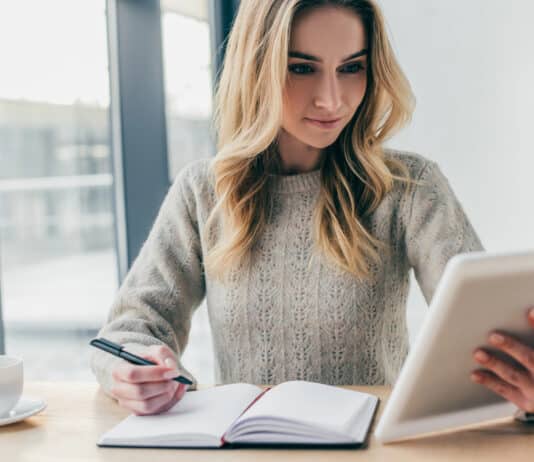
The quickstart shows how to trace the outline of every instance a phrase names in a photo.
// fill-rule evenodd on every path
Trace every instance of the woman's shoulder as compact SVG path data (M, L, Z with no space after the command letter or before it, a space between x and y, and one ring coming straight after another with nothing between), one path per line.
M190 213L197 213L194 211L210 210L215 201L214 182L210 166L213 158L208 158L196 159L185 164L176 174L168 193L172 202L186 203Z
M185 164L176 174L175 181L186 183L201 184L210 181L210 167L213 157L196 159Z
M429 169L429 167L436 166L436 162L418 153L410 151L391 148L384 148L384 157L386 161L401 162L408 170L409 174L412 179L420 178L424 171Z
M392 214L404 219L409 215L415 200L422 201L435 200L439 195L443 201L449 193L447 181L436 162L419 153L391 148L385 148L383 152L386 163L391 172L402 177L409 176L409 181L395 180L392 187L376 210L376 215L384 219ZM399 163L405 167L405 171L399 170Z
M213 189L213 175L210 167L214 157L212 157L193 160L189 162L178 171L173 182L175 187L187 193L190 193L194 195L210 193Z

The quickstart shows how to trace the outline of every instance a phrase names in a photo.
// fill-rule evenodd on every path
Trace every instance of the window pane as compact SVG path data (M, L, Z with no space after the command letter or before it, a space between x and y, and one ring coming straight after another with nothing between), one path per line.
M162 22L167 134L170 174L172 179L181 168L192 160L209 157L214 153L212 134L210 128L212 109L212 83L209 26L207 18L207 0L192 2L185 0L177 1L162 1Z
M210 127L212 108L212 83L209 26L207 16L207 0L192 2L188 0L163 0L162 5L162 23L164 68L166 101L167 139L169 158L169 170L172 179L183 166L196 159L211 157L214 152L214 143ZM194 315L188 346L182 359L184 364L196 377L200 383L214 383L212 342L206 306L204 302Z
M0 18L0 55L3 61L0 77L0 251L2 262L2 302L6 331L6 352L24 358L26 378L51 379L57 378L92 379L87 360L89 353L88 340L103 323L117 288L109 130L109 92L105 0L19 0L4 4Z

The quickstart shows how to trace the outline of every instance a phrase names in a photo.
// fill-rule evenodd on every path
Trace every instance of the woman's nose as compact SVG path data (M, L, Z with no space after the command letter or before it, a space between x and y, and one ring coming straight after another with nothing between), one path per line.
M337 115L339 107L341 106L341 90L340 85L336 76L324 76L320 81L314 93L314 105L319 108L323 109L331 115Z

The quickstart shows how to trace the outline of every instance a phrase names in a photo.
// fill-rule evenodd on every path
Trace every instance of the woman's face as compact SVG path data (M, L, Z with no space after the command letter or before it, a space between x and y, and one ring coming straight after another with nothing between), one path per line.
M363 23L357 14L349 9L332 7L322 7L302 12L293 22L288 62L288 76L284 92L282 136L293 138L292 143L303 144L308 147L323 149L332 144L355 113L365 95L367 79L367 47ZM336 122L322 124L313 120Z

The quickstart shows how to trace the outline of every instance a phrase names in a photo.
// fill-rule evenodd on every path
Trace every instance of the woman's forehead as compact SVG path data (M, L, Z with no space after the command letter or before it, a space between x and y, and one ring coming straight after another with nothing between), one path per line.
M340 61L354 53L367 48L364 25L357 13L347 8L329 7L320 7L306 10L297 15L292 25L290 44L289 50L312 55L321 59L329 59Z

